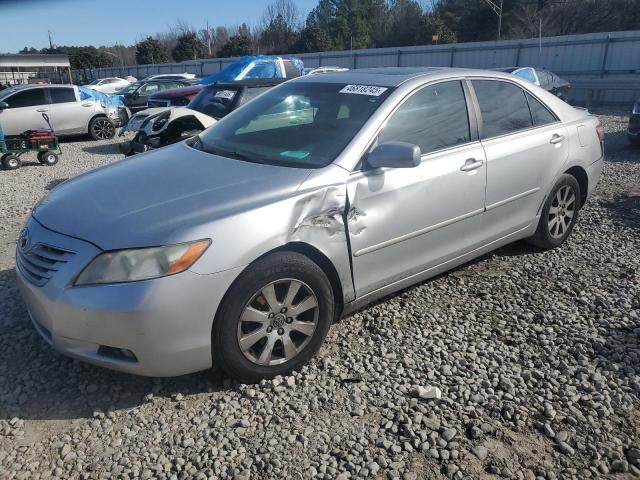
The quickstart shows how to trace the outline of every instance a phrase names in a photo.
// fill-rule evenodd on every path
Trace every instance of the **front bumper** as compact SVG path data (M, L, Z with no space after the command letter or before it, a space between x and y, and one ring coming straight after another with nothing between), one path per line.
M77 274L100 250L92 244L52 232L30 218L27 226L31 240L30 245L49 245L72 252L72 256L54 272L44 285L37 285L21 265L25 263L16 258L19 288L35 327L42 337L60 353L97 365L139 375L164 377L180 375L210 368L212 364L211 349L211 331L213 319L219 303L241 268L209 275L202 275L189 271L172 276L147 281L76 287L72 285ZM133 352L132 358L116 355L120 351Z

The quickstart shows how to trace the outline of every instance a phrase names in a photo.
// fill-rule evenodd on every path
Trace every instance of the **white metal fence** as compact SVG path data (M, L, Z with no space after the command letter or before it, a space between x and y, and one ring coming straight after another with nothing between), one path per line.
M309 53L295 55L303 60L306 68L321 66L341 66L351 68L414 66L433 66L479 68L493 68L517 66L529 66L545 68L571 81L596 78L636 80L637 86L632 81L630 90L613 90L600 92L600 101L611 103L627 103L640 93L640 31L626 31L528 39L454 44ZM233 62L236 58L226 58L168 64L126 66L78 71L74 71L75 78L96 78L131 75L138 78L160 73L192 73L202 76L213 74ZM585 90L577 89L573 94L573 101L584 101Z

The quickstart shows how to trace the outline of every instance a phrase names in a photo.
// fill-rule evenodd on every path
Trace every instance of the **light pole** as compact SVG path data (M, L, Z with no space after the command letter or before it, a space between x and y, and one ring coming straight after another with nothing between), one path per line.
M499 41L501 38L501 28L502 20L503 4L503 0L484 0L490 7L498 17L498 27L497 40Z

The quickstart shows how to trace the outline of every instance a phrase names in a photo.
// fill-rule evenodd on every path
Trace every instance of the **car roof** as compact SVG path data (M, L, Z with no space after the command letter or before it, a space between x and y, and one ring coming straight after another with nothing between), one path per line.
M387 87L397 87L411 80L419 79L430 80L444 79L452 77L469 76L482 76L509 79L511 75L496 71L475 69L440 67L384 67L349 70L349 71L299 77L291 80L295 82L330 83L358 84L373 85Z
M161 99L172 98L189 95L196 93L203 89L206 85L189 85L186 86L164 90L153 94L151 97L155 99Z
M248 79L231 81L217 82L211 84L205 85L208 87L221 88L219 87L229 88L250 87L275 86L285 82L291 79L279 78L258 78L256 79Z
M18 85L13 85L1 91L2 93L6 93L9 91L12 93L23 90L38 88L62 87L74 87L74 85L66 84L20 84Z
M139 80L133 83L142 84L149 83L153 82L162 83L185 82L186 86L189 83L184 79L164 79L160 78L156 79L151 78L153 79L145 79Z

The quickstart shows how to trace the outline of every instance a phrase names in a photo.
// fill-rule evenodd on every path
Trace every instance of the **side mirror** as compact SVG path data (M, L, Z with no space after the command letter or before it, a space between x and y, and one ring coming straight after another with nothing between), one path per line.
M389 167L392 168L412 168L418 166L421 161L421 151L419 146L403 142L388 142L379 145L370 152L366 158L366 162L370 167L375 168Z
M3 110L9 108L9 104L7 102L1 101L0 102L0 110Z
M140 95L137 91L133 93L131 97L135 100L135 99L139 98Z

